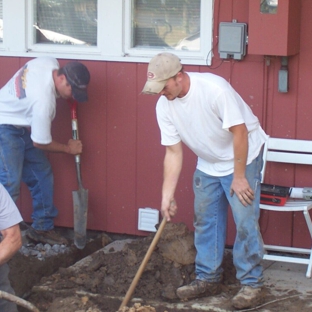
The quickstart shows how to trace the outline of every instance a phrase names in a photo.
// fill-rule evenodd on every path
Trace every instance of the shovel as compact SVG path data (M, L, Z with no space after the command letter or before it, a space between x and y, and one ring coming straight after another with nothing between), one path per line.
M82 183L80 165L80 155L75 155L75 160L77 177L78 185L78 190L72 192L73 198L74 220L74 243L78 249L83 249L86 244L86 233L87 223L88 201L88 190L84 189ZM71 105L72 132L73 139L78 140L79 138L78 130L77 109L77 102L72 100Z
M122 308L126 306L133 293L138 282L147 264L148 260L149 260L154 249L157 244L158 241L165 226L166 222L166 218L164 217L158 229L156 234L153 239L151 245L150 245L146 254L134 278L120 306L118 311L121 311Z

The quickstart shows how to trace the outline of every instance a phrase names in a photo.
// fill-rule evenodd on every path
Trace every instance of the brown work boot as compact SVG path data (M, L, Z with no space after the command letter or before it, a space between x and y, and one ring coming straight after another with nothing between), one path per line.
M221 291L221 287L220 283L209 283L211 282L196 279L188 285L183 286L178 288L177 291L177 295L180 299L184 301L195 298L207 296L216 295L220 293Z
M32 227L29 227L29 228L26 235L27 235L27 237L38 243L46 243L52 245L58 244L61 245L68 245L68 241L64 238L62 237L53 230L45 231L40 231L36 230Z
M240 309L253 308L260 304L263 300L262 289L260 288L254 288L250 286L243 286L240 290L232 300L232 304L236 309Z

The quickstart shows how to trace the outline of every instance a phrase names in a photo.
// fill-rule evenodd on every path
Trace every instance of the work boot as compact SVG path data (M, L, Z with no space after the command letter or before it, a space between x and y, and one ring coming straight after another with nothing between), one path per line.
M32 227L29 227L28 231L27 232L27 237L36 242L45 244L46 243L52 245L58 244L59 245L68 245L68 241L64 238L62 237L53 230L45 231L40 231L36 230Z
M221 287L220 283L209 283L211 282L196 279L188 285L180 287L177 290L177 295L181 300L186 301L190 299L207 296L216 295L220 293L221 291Z
M260 304L263 300L262 289L260 288L254 288L250 286L243 286L240 290L232 300L232 304L236 309L240 309L253 308Z

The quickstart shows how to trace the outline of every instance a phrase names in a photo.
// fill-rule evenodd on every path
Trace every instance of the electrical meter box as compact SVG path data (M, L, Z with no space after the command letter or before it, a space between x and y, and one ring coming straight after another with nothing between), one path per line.
M247 23L237 23L234 19L234 22L221 22L219 25L219 43L218 50L221 58L226 59L232 57L237 60L241 60L245 56L246 52L247 30Z
M249 0L249 12L248 35L248 54L263 55L288 56L297 54L299 52L300 36L300 14L301 0Z

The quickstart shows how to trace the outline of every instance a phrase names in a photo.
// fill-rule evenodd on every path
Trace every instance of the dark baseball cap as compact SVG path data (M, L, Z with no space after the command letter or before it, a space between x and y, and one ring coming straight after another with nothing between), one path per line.
M65 76L72 89L72 96L76 101L80 102L84 102L88 100L87 87L89 83L90 79L90 74L86 66L81 63L76 61L72 61L63 66L63 71Z

